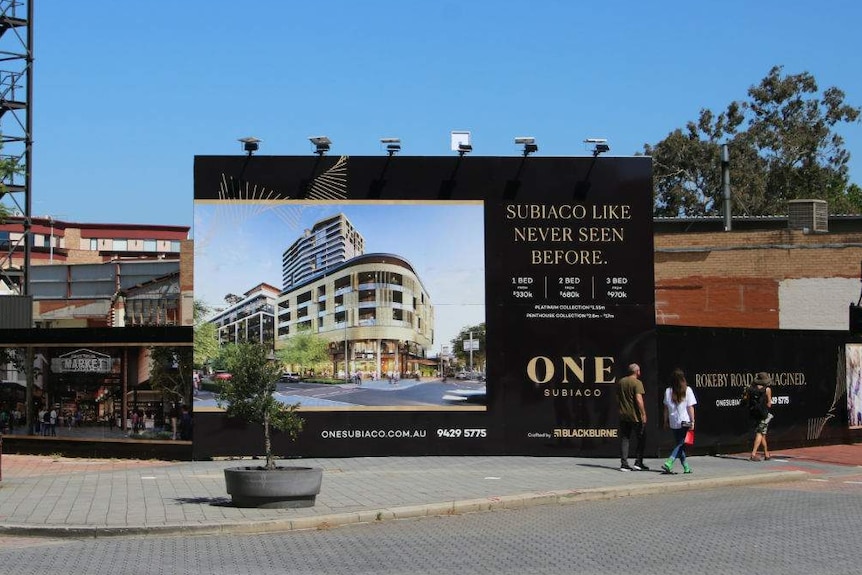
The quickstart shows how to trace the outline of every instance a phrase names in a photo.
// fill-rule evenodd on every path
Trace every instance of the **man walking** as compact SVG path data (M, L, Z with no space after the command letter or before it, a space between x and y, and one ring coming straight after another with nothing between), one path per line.
M640 379L641 371L638 364L633 363L628 366L628 375L620 379L618 388L619 420L619 435L621 442L621 460L620 471L642 470L647 472L649 469L643 462L645 446L645 435L647 418L644 401L644 386ZM636 459L633 467L628 464L629 447L632 431L636 437Z

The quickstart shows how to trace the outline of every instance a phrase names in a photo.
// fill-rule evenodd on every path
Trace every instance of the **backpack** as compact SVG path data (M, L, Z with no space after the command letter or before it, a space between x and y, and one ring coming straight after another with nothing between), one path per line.
M747 401L747 406L751 417L759 421L767 417L768 413L766 406L766 396L765 389L752 384L746 391Z
M42 420L45 423L50 423L50 412L46 411L47 412L44 412Z

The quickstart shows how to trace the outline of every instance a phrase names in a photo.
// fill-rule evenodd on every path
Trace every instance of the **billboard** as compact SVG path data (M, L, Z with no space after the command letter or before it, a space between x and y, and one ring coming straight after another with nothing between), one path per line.
M847 397L847 424L849 429L862 429L862 344L856 343L850 343L845 346L845 370Z
M307 426L295 446L276 441L276 452L315 456L472 453L579 454L608 455L617 453L615 382L632 362L641 364L648 393L656 387L651 162L647 157L502 158L461 156L445 157L356 157L198 156L195 160L195 297L213 305L226 293L241 294L259 284L275 286L272 333L276 351L301 334L311 334L328 344L329 361L301 381L287 381L278 389L286 402L298 402ZM257 431L225 417L213 397L199 394L195 406L195 457L261 453ZM223 325L228 340L237 337L229 303Z
M853 377L858 375L857 363L860 344L846 344L847 332L811 330L783 330L680 327L661 326L658 338L660 387L666 387L673 369L682 368L697 398L697 447L724 454L728 448L737 449L742 445L751 445L755 425L743 400L743 391L754 380L756 372L767 372L772 380L772 413L774 417L769 425L769 446L805 445L815 442L843 441L849 439L848 422L852 425ZM846 396L845 391L844 361L840 359L846 349Z

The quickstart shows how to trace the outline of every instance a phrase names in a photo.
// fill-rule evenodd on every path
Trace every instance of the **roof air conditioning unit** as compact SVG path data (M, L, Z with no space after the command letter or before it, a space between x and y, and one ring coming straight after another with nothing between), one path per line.
M816 233L824 233L828 232L828 208L826 200L808 199L801 199L788 201L789 207L788 228L796 230L801 230L805 232Z

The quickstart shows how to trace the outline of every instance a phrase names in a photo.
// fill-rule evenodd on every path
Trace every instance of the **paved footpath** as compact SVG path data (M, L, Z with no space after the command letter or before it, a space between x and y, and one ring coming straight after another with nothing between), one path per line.
M647 460L653 471L619 472L616 459L553 457L490 456L440 457L370 457L296 460L280 463L320 467L324 470L323 485L314 507L297 509L242 509L233 507L225 490L224 468L254 464L250 460L181 462L58 458L45 456L3 455L0 488L0 535L85 536L210 533L250 533L329 528L340 525L414 517L453 514L537 505L561 504L678 490L789 481L803 481L825 476L859 480L862 471L862 444L774 451L771 461L749 462L745 455L689 457L693 474L662 475L658 470L661 460Z

